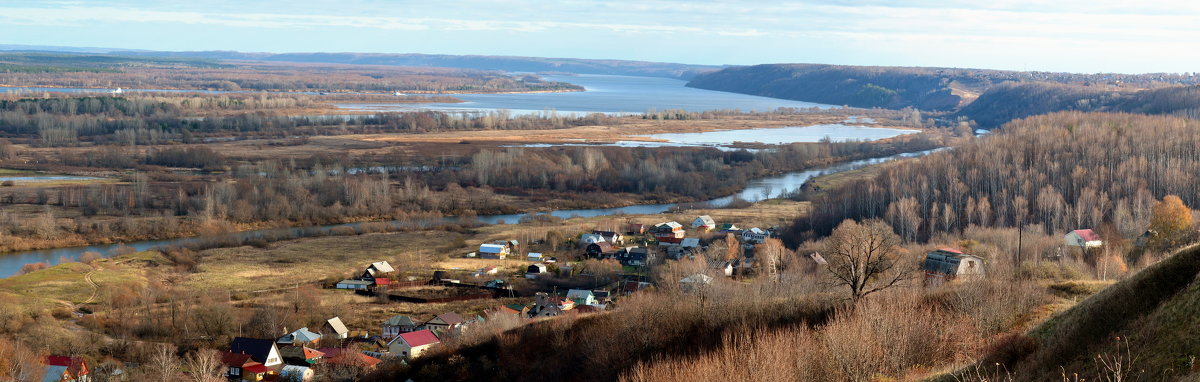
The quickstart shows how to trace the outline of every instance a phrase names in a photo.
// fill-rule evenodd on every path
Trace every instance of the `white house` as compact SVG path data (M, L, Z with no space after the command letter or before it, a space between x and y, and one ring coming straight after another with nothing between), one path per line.
M418 357L424 352L436 344L440 342L436 336L432 331L426 329L401 334L390 341L387 345L390 353L397 356L409 359Z
M710 231L716 228L716 224L712 217L708 215L701 215L694 220L691 225L693 229L704 231Z
M544 264L539 263L537 264L532 264L527 268L526 277L528 279L536 279L539 274L547 273L548 267Z
M544 256L540 253L534 253L532 252L527 254L527 260L530 261L542 261L543 257Z
M1075 230L1065 235L1064 240L1066 245L1087 248L1101 247L1103 244L1101 237L1091 229L1083 229L1079 230Z
M756 227L746 230L742 231L742 238L743 242L750 244L759 244L764 243L768 236L768 233Z

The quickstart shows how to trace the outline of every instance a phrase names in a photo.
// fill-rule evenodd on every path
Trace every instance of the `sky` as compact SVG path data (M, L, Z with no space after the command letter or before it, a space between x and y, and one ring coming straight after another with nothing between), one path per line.
M229 50L256 52L359 52L504 55L639 60L705 64L818 63L864 65L966 67L975 68L1081 72L1200 72L1200 1L1022 0L961 1L888 0L832 1L663 0L326 0L218 0L28 1L0 0L0 44L75 46L178 51Z

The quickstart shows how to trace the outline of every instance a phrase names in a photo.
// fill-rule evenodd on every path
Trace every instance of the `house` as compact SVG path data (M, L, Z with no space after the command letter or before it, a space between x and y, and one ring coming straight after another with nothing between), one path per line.
M547 268L546 264L542 264L531 264L527 269L526 278L532 279L538 277L539 274L547 273Z
M579 239L580 246L585 246L591 244L607 241L603 236L597 233L585 233L580 236L580 241Z
M1103 244L1101 237L1091 229L1081 229L1079 230L1075 230L1065 235L1064 240L1066 245L1087 248L1092 248L1101 247Z
M601 236L603 240L613 245L614 246L618 246L623 244L624 237L619 233L611 231L600 231L596 230L591 233L596 234Z
M596 258L604 257L605 255L613 252L613 247L609 242L601 241L603 242L592 243L587 245L585 249L585 255L589 257Z
M360 277L363 280L374 280L380 278L388 278L395 270L387 261L373 262L369 265Z
M601 303L605 304L611 302L611 293L606 290L594 290L593 293L594 299L598 302L596 303Z
M930 284L938 284L958 279L968 279L981 277L985 274L984 269L984 260L980 257L967 254L953 248L940 248L928 253L922 267L925 274L925 283Z
M521 305L517 304L511 304L516 306L503 305L491 310L485 311L489 318L506 317L520 317L525 307Z
M285 365L281 370L280 375L283 380L297 382L306 382L312 380L314 376L314 372L310 367L294 365Z
M229 379L253 382L264 380L274 370L265 366L261 363L253 360L251 355L247 354L230 352L225 352L222 356L221 363L227 367L226 375Z
M499 269L495 266L487 266L476 271L473 275L475 277L481 277L489 275L494 275L498 273Z
M420 330L401 334L390 341L387 346L391 354L410 359L419 357L424 352L440 342L437 336L430 330Z
M230 352L233 353L249 355L253 361L260 363L267 367L273 367L282 364L282 358L278 348L273 340L241 337L235 337L232 341L230 347Z
M707 232L717 228L715 221L708 215L702 215L694 219L691 225L692 228L703 232Z
M593 292L589 290L572 289L567 292L566 298L571 300L578 306L589 305L593 305L597 303Z
M725 224L721 224L719 228L718 227L719 232L728 233L732 233L740 231L740 229L733 224L731 223L723 223Z
M709 267L715 270L721 274L727 277L732 277L734 269L732 262L726 261L717 261L713 261L709 263Z
M685 292L692 292L701 290L702 288L712 284L713 280L713 277L700 273L696 273L685 277L680 280L680 288Z
M464 323L465 321L459 314L452 312L448 312L437 316L421 325L426 329L430 329L441 328L447 331L454 329Z
M566 311L574 308L575 302L569 299L558 296L553 296L543 292L540 292L535 295L535 302L533 307L529 309L529 315L534 318L541 317L551 317L561 315Z
M340 318L341 317L334 317L327 320L323 326L321 332L326 336L339 339L345 339L348 337L349 331Z
M403 333L414 331L418 326L412 318L406 315L395 315L382 324L382 337L387 338L391 338Z
M660 242L673 243L680 243L686 236L686 232L684 232L682 225L676 222L672 221L655 225L652 230L656 240Z
M742 242L749 244L760 244L764 242L768 237L768 233L756 227L746 230L742 231Z
M306 327L304 327L295 331L285 335L279 338L276 343L285 345L300 346L304 346L315 343L321 338L320 334L311 331Z
M645 227L643 224L635 223L631 223L627 225L626 233L630 235L640 235L645 233Z
M336 284L336 289L364 290L368 290L375 284L374 280L368 281L369 280L349 279L344 280L340 281Z
M630 294L649 288L652 284L648 282L630 280L622 282L621 287L621 293L626 295Z
M530 261L536 261L534 262L542 261L543 257L544 256L540 253L532 253L532 252L527 254L527 260Z
M616 256L618 260L622 265L629 266L646 266L652 259L648 249L643 247L631 247L617 252Z
M298 346L283 347L279 350L285 364L290 365L303 366L307 367L316 364L324 357L324 353L311 348Z
M322 363L334 365L352 366L364 370L368 370L372 369L382 361L377 358L369 356L358 351L344 348L322 348L317 350L327 355Z
M90 371L85 360L80 357L54 356L49 356L43 359L46 368L41 381L65 382L87 382L91 381Z
M700 248L700 238L684 238L680 243L680 247L685 250L694 250Z
M489 259L505 259L509 253L509 250L507 246L498 244L481 244L478 252L480 258Z

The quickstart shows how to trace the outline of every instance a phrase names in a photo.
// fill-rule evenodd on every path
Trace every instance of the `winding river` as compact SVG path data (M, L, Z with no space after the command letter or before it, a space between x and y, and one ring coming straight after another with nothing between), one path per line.
M224 235L156 240L80 247L60 248L20 252L0 256L0 277L7 277L17 274L23 265L42 261L51 265L66 261L75 261L85 252L96 252L106 256L114 255L122 247L128 247L138 251L170 246L184 245L198 241L227 238L242 239L260 237L299 236L303 233L326 232L338 227L357 227L361 222L318 226L269 229L238 232ZM753 180L740 193L704 202L715 209L725 206L737 198L752 202L781 197L799 189L808 180L818 176L851 170L898 159L919 157L942 149L930 150L854 161L776 176ZM644 204L616 208L555 210L540 213L562 218L621 215L656 214L666 212L679 205L675 203L660 204ZM515 224L528 214L479 215L472 220L485 224ZM392 221L387 222L397 227L422 227L445 223L459 222L460 218L448 217L441 219L418 221Z

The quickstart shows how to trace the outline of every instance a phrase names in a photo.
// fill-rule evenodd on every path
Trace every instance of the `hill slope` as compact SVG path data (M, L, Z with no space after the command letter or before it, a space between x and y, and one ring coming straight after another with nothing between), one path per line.
M1171 257L1103 290L1034 329L1030 334L1035 347L1020 352L1026 355L1007 365L1016 380L1062 380L1061 373L1078 373L1081 378L1101 380L1104 375L1112 376L1112 372L1102 370L1097 363L1097 356L1111 357L1119 355L1133 359L1132 365L1126 362L1125 367L1134 369L1134 374L1125 378L1132 380L1170 380L1189 375L1196 376L1195 357L1200 357L1200 310L1200 282L1196 279L1200 271L1200 245L1182 249ZM1117 337L1121 338L1119 352L1117 345Z
M1195 118L1200 115L1200 86L1174 86L1143 90L1126 90L1101 86L1090 86L1041 82L1006 83L991 88L973 102L963 107L956 115L966 117L975 121L983 128L994 128L1014 119L1060 111L1096 111L1175 115Z
M999 78L1000 71L988 75L978 75L979 71L938 68L869 67L808 64L768 64L729 68L696 76L686 86L704 89L725 91L779 98L860 107L873 107L894 108L913 107L925 110L954 110L972 93L985 89Z

